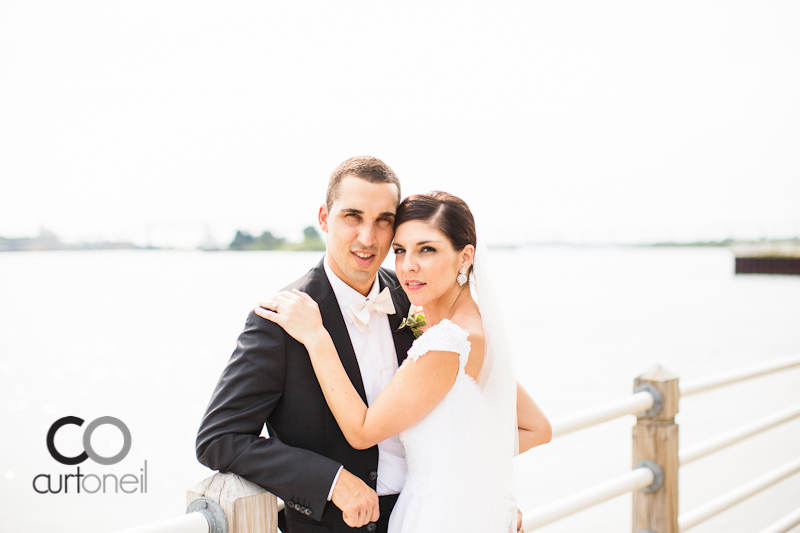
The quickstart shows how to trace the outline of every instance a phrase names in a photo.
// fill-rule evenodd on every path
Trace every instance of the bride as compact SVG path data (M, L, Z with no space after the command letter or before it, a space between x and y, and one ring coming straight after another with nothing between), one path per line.
M370 406L365 405L346 374L314 300L301 291L281 292L255 312L283 327L287 333L305 345L325 399L346 439L356 449L366 449L397 434L404 446L408 470L406 481L389 521L389 533L460 532L513 532L516 528L514 455L550 440L550 423L525 390L516 381L499 308L496 304L484 245L478 251L474 219L466 203L446 192L408 196L397 209L393 246L396 256L396 273L412 304L423 307L426 325L394 377Z

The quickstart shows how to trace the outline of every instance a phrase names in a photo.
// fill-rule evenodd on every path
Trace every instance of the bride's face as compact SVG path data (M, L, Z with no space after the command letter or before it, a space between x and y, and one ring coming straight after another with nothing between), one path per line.
M455 250L446 236L423 221L416 220L402 223L396 230L392 246L396 255L396 272L400 282L414 305L422 306L441 297L458 286L456 279L462 264L462 254Z

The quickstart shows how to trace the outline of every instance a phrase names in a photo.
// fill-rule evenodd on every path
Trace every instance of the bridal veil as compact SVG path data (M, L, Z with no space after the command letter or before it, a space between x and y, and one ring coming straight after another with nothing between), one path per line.
M489 411L488 421L483 434L482 457L475 457L476 475L480 483L486 484L486 505L493 524L506 524L512 533L516 530L516 505L515 498L518 481L513 459L518 453L518 432L516 410L517 381L513 356L510 349L496 287L496 274L492 268L490 254L485 244L478 239L470 282L471 290L480 310L484 330L485 346L484 360L477 382Z

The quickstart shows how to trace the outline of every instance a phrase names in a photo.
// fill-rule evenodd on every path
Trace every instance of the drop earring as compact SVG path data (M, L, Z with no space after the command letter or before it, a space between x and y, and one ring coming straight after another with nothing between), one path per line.
M457 281L461 287L462 286L467 282L466 270L466 267L462 267L457 277Z

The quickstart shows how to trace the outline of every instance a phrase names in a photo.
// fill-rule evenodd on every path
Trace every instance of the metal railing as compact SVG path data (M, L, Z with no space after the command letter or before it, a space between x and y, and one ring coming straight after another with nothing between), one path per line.
M573 432L600 424L627 415L631 415L651 409L655 400L651 391L640 391L631 396L612 401L577 413L553 420L551 424L552 430L552 438L560 437Z
M117 533L214 533L209 524L205 516L197 512L191 512L183 515L144 525L124 530Z
M796 526L800 525L800 507L798 509L790 513L766 528L757 533L786 533Z
M680 386L681 397L686 397L691 395L762 376L775 372L781 371L800 366L800 354L787 357L755 365L747 368L719 374L706 378L688 380Z
M647 410L653 407L654 398L651 391L639 391L630 396L621 398L580 412L555 419L551 422L553 439L573 432L587 428L628 415L633 415ZM739 370L718 374L707 378L688 380L680 385L680 394L682 398L702 392L763 376L771 373L789 369L800 366L800 354L784 358Z
M650 486L654 483L656 477L652 469L643 466L608 481L589 488L547 505L542 506L523 514L524 519L523 526L526 531L538 528L556 521L588 508L635 490Z
M690 511L679 515L678 520L680 531L686 531L716 515L768 488L794 474L800 472L800 456L737 488L730 491Z
M683 466L708 455L777 426L800 416L800 405L792 407L741 426L728 432L679 452L680 465Z
M632 471L600 484L524 513L523 525L526 531L531 531L626 493L652 489L654 471L649 468L640 466ZM657 389L650 387L635 392L632 396L616 400L567 416L552 420L553 439L621 417L635 414L644 419L657 415L663 398ZM685 531L785 479L800 472L800 457L783 465L686 513L672 517L680 531ZM800 417L800 405L779 411L677 452L677 464L683 466L763 432ZM794 355L746 368L717 374L710 377L685 381L678 389L681 398L800 366L800 355ZM766 529L761 533L778 533L800 524L800 510L788 515ZM677 493L670 496L675 499L673 508L677 511Z

